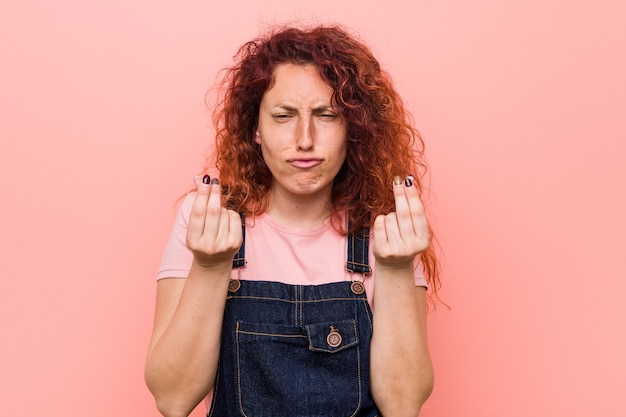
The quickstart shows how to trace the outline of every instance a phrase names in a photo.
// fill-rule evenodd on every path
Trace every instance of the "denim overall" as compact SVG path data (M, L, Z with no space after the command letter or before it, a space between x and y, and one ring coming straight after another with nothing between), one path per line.
M212 403L207 416L222 417L244 416L253 417L317 417L378 416L379 412L370 394L370 342L372 334L372 314L361 282L340 282L318 285L290 285L277 282L240 280L231 280L225 308L219 362ZM350 271L364 274L371 272L368 262L368 231L363 229L361 237L349 236L346 268ZM244 267L245 228L244 241L233 262L234 269Z

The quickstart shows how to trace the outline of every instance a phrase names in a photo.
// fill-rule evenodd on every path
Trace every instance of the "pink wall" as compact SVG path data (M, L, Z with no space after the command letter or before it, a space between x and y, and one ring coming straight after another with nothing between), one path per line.
M106 2L20 0L0 6L0 188L2 192L0 286L0 387L3 416L157 416L142 378L143 358L150 331L155 286L154 276L171 221L175 199L190 186L210 139L210 120L202 96L239 45L266 23L303 18L308 21L341 21L361 33L393 75L427 142L432 171L432 218L445 251L444 298L454 309L439 308L430 318L431 345L437 372L437 386L422 415L426 417L626 416L623 394L626 369L624 332L626 277L624 262L626 151L626 32L623 27L626 11L623 0L584 2L531 0L417 1L413 7L369 0L319 1L309 7L285 0L241 2L113 0Z

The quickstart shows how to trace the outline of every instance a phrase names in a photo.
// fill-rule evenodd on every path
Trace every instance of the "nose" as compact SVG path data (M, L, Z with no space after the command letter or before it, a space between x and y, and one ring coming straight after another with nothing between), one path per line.
M311 114L306 114L299 119L296 143L298 150L304 151L308 151L313 149L314 143L314 126L311 119L312 119Z

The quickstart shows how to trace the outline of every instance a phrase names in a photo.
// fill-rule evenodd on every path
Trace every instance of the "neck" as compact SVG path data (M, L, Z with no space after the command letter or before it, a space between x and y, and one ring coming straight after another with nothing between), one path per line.
M313 194L315 195L286 195L279 190L273 189L270 194L270 204L267 212L277 221L285 225L304 228L311 228L319 226L330 216L330 192L326 192L325 195Z

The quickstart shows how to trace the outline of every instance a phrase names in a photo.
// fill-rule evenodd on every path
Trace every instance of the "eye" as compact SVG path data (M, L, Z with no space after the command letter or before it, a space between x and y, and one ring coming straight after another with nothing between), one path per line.
M318 116L320 117L324 120L328 120L329 121L333 120L337 118L337 115L338 114L325 112L326 113L322 113Z
M280 114L274 114L272 115L273 119L279 122L283 122L289 120L291 117L291 115L283 113L278 113Z

